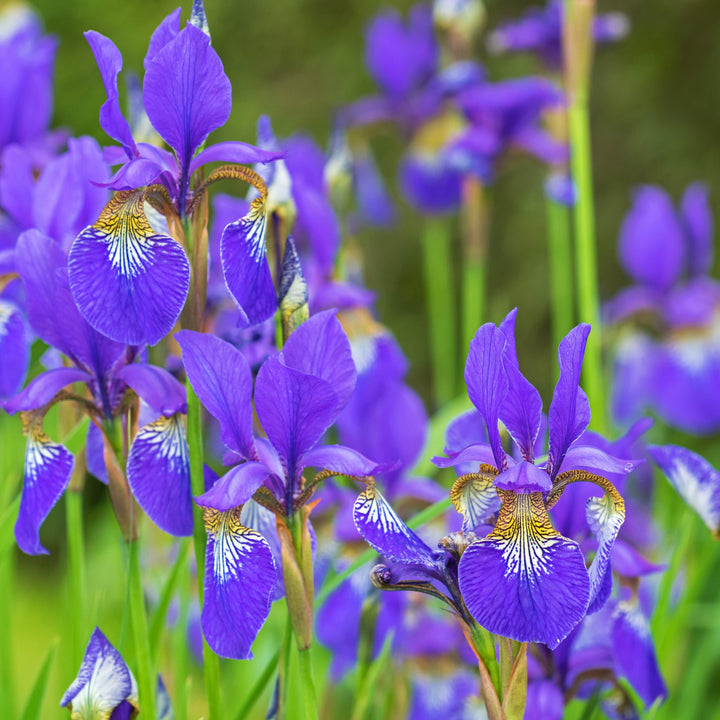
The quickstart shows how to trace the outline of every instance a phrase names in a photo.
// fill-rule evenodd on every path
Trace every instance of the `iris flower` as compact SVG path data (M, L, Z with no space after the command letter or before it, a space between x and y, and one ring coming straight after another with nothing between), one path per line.
M83 230L75 240L69 256L69 283L81 314L96 329L116 341L131 344L156 343L171 330L185 304L190 278L190 265L179 240L181 222L199 208L209 183L228 177L253 180L253 172L234 164L267 162L279 156L242 142L223 142L200 150L209 134L227 121L232 106L231 87L219 57L209 42L202 3L195 3L192 18L181 31L179 7L164 20L153 34L144 63L145 69L142 96L148 119L173 152L134 140L127 120L120 109L117 82L123 59L113 42L93 30L86 33L105 86L107 98L99 113L102 128L122 146L108 151L114 163L123 163L108 185L118 191L94 224ZM261 232L265 195L254 205L250 230ZM150 201L164 214L167 225L147 220L145 202ZM206 164L220 161L228 163L203 178L202 172L192 179Z
M448 457L434 459L441 467L478 463L477 470L458 477L450 497L463 518L463 534L452 543L459 558L457 580L464 605L477 622L492 633L524 642L540 642L554 648L589 613L601 608L611 591L610 553L625 515L624 500L602 473L631 471L637 463L616 458L601 450L576 442L590 422L588 399L578 384L589 325L579 325L559 345L560 376L549 411L549 450L547 459L536 464L535 455L543 419L540 395L520 372L515 351L513 310L499 328L489 323L481 327L471 344L465 372L469 395L484 421L488 442L471 444ZM368 487L355 506L356 526L371 545L402 565L398 573L426 574L428 581L437 578L438 555L407 529L375 488ZM552 525L547 510L558 501L567 484L582 480L596 483L605 493L588 501L586 519L599 545L588 569L579 546L559 533ZM501 419L517 448L512 455L505 452L498 424Z
M125 392L131 389L148 404L153 421L141 428L129 453L128 472L130 486L140 504L161 528L176 535L189 535L192 530L192 510L189 481L187 446L181 416L186 410L184 387L163 369L137 361L140 348L122 345L97 332L80 317L69 288L65 254L55 241L35 229L21 235L17 249L17 267L25 288L30 324L39 337L70 360L71 366L54 367L38 376L20 393L5 404L7 412L22 412L27 438L23 489L15 532L18 545L27 554L47 553L39 539L39 528L68 485L74 464L74 457L65 447L52 441L43 431L43 416L58 401L70 401L91 418L87 457L89 469L101 479L106 478L103 434L123 418L133 400ZM87 391L80 393L64 389L76 383L84 383Z
M311 317L291 334L282 351L268 358L260 367L254 389L254 407L266 437L254 437L252 428L253 408L251 401L253 390L251 370L243 354L219 338L186 330L176 333L188 378L204 406L220 422L222 439L228 449L227 461L238 463L195 501L203 507L208 539L205 568L205 597L202 612L202 629L211 647L222 656L244 659L251 657L250 647L266 618L276 586L277 563L269 543L277 544L272 513L284 523L306 505L320 480L336 473L362 477L375 471L377 466L359 453L341 445L319 445L320 440L350 398L356 382L349 342L332 310ZM323 470L308 482L303 473L308 466ZM249 526L255 523L264 529L264 534Z

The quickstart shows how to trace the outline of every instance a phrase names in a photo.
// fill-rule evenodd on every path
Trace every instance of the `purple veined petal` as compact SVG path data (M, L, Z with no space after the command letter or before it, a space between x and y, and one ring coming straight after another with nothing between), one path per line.
M271 150L263 149L248 143L237 141L224 141L213 145L199 152L192 160L190 164L189 174L192 175L200 166L214 162L245 164L268 163L284 157L285 153L279 150Z
M100 716L111 718L111 713L125 701L130 700L137 708L136 685L133 676L120 654L110 643L102 632L97 627L93 632L85 652L82 663L76 678L64 694L60 703L61 707L70 706L73 716L80 718Z
M250 499L242 507L240 518L241 524L250 529L258 532L266 541L270 547L276 568L282 568L282 553L280 541L277 532L276 518L275 514L252 499ZM284 584L282 573L278 572L276 576L276 585L272 597L273 602L283 597L285 593Z
M21 311L13 304L0 299L0 401L16 394L23 384L28 369L30 356L29 329Z
M189 460L189 452L184 424L180 416L176 414L169 417L163 417L141 428L133 441L127 461L127 478L131 491L141 507L154 523L164 531L175 536L188 536L192 534L193 523Z
M451 454L447 458L438 456L432 458L433 464L440 468L455 467L465 463L474 462L493 465L495 461L492 449L489 444L476 444L468 447L457 453Z
M214 484L211 489L195 499L196 504L222 512L228 511L240 506L249 501L257 489L263 484L270 474L270 470L265 465L255 462L245 462L231 469Z
M147 71L152 61L158 53L171 41L180 33L180 18L181 8L178 7L165 17L154 31L151 37L146 55L143 62L144 68Z
M181 168L188 168L193 154L212 131L225 124L230 113L232 99L231 86L217 52L210 46L210 38L201 30L188 23L184 29L161 49L147 65L143 89L143 100L148 117L156 130L176 153Z
M210 647L220 656L238 659L252 659L251 646L269 613L273 591L276 585L276 569L271 550L266 540L257 532L242 525L239 520L239 509L222 512L205 509L205 522L208 535L205 565L205 595L201 618L203 633Z
M40 544L39 531L42 524L67 487L74 467L74 457L65 447L52 441L38 428L31 428L28 436L25 455L23 486L17 520L15 526L15 537L18 545L23 552L31 555L48 554L47 549Z
M455 508L463 516L462 531L471 532L487 521L501 507L501 501L494 484L494 477L485 473L486 477L461 476L454 484L450 492L450 498Z
M464 375L470 399L482 415L485 421L489 439L493 452L495 466L502 471L507 467L507 458L502 446L498 425L499 413L509 389L508 377L504 367L503 356L507 341L504 332L491 323L486 323L477 332L470 344Z
M550 680L543 680L528 683L527 692L526 709L523 720L562 720L565 706L563 694L560 688Z
M713 243L713 220L708 198L709 192L707 186L702 183L693 183L686 189L681 202L681 217L686 229L688 244L687 268L690 275L708 274L712 266L714 250Z
M518 493L524 493L547 492L552 489L552 482L547 472L531 463L523 461L510 467L506 470L499 474L495 480L495 486L504 490L509 490Z
M613 474L628 474L644 463L644 459L623 459L610 454L596 447L584 445L576 445L567 452L560 468L561 472L574 469L580 469L600 475Z
M143 209L143 192L117 193L103 211L95 225L88 227L75 239L68 258L68 272L71 289L79 310L88 323L101 333L118 342L134 345L155 344L171 331L184 305L189 287L190 267L184 251L174 239L154 231L145 217Z
M643 186L635 192L632 206L621 225L618 249L619 258L626 272L638 283L654 287L660 290L667 290L674 284L681 274L685 260L685 244L682 227L669 196L664 190L655 186Z
M356 384L356 373L349 340L342 326L336 316L336 310L328 310L316 314L298 327L290 336L282 351L283 362L286 366L307 374L323 379L332 387L338 398L338 411L348 403Z
M313 254L323 271L327 272L331 270L340 245L340 225L332 205L324 192L300 183L292 183L292 190L293 199L297 210L297 234L307 236Z
M534 445L542 424L542 400L539 393L529 381L520 373L517 357L515 342L515 323L517 307L506 316L499 328L505 335L507 342L503 356L503 364L508 380L508 391L501 406L499 417L518 446L524 459L532 463L534 454Z
M115 377L125 382L157 413L168 417L178 413L187 413L186 389L176 378L163 368L143 363L132 363L122 368L116 373Z
M571 444L586 430L590 420L590 409L587 397L579 386L580 376L587 338L590 331L590 325L582 323L576 327L562 340L558 349L558 357L560 369L560 377L556 385L548 414L549 434L548 472L553 480L556 475Z
M667 698L667 688L659 668L649 624L640 607L634 603L620 602L613 617L612 634L613 655L616 667L620 675L624 676L641 698L647 708L657 701Z
M256 454L252 431L252 377L250 368L244 355L228 343L214 336L183 329L174 336L181 348L183 362L186 372L195 392L205 407L220 423L222 439L226 446L246 459L255 459Z
M100 124L107 134L115 140L121 143L129 159L137 154L136 147L128 121L124 116L120 107L117 83L117 77L122 68L123 61L120 52L111 40L94 31L86 31L84 35L90 46L93 53L104 84L107 98L100 111Z
M302 466L328 470L343 475L361 477L369 476L384 471L382 467L355 450L341 445L326 445L312 449L302 457Z
M107 486L109 482L104 456L104 443L102 431L92 421L88 427L86 443L86 464L88 473L92 475Z
M685 502L698 513L709 529L716 537L720 537L720 473L699 455L679 446L668 445L664 446L648 446L647 451Z
M131 191L141 187L150 185L159 181L163 171L162 166L152 159L143 157L139 157L126 162L110 179L105 182L96 182L99 186L109 188L116 191Z
M540 642L554 649L584 617L589 599L589 579L582 554L577 544L561 536L552 526L544 506L541 493L521 494L506 492L495 529L484 539L471 544L462 555L459 566L460 589L468 609L477 622L492 633L524 642Z
M397 562L406 563L417 563L432 569L437 564L433 552L398 516L374 484L370 483L356 500L353 509L353 520L358 531L368 544L384 557Z
M320 378L297 371L282 364L278 354L267 359L261 367L257 377L254 397L257 414L264 430L277 451L287 471L289 482L294 483L300 470L300 459L313 448L337 417L338 396L329 383Z
M93 378L82 369L62 367L47 371L33 379L27 387L19 394L5 403L4 407L10 415L20 411L34 410L47 404L62 389L75 382L89 382Z
M264 202L259 198L252 202L249 213L239 220L226 226L223 231L220 243L221 261L226 285L230 293L237 303L241 316L240 326L245 327L258 324L268 319L276 312L278 305L277 297L266 255L266 238L267 218Z

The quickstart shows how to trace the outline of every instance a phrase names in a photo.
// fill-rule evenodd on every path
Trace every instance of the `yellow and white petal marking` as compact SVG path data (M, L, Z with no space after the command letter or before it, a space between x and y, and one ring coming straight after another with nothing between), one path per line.
M203 516L207 533L214 539L213 575L218 583L225 584L232 579L238 579L243 566L243 559L252 549L252 540L261 537L260 533L245 526L240 522L241 507L226 511L218 511L211 508L204 508Z
M468 532L472 531L499 509L501 502L498 492L494 486L494 482L498 470L488 465L481 465L480 472L463 475L457 478L450 492L450 498L455 508L463 517L463 531Z

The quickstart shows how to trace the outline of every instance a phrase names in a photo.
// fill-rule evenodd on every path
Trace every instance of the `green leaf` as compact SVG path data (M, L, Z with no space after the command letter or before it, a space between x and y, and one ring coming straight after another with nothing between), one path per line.
M0 560L2 560L10 549L14 546L14 524L17 516L20 500L19 494L10 504L0 518Z
M56 640L50 649L36 679L21 717L21 720L38 720L40 717L40 713L43 699L48 682L49 674L57 647L58 641Z

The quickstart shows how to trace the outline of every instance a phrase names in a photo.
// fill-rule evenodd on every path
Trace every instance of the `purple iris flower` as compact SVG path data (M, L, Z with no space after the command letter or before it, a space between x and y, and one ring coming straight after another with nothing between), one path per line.
M0 106L3 110L0 120L0 150L12 144L22 145L31 155L34 168L39 168L50 158L62 139L62 132L54 135L48 132L53 106L52 88L57 38L43 35L40 21L30 9L19 4L6 7L0 13Z
M636 284L621 291L605 308L605 321L618 329L613 368L613 411L618 420L628 423L647 408L656 412L664 422L691 433L712 433L720 427L720 326L717 320L720 303L720 284L709 276L713 255L713 222L705 186L697 183L687 187L677 212L666 192L657 186L643 186L636 193L631 210L624 219L619 238L619 255L622 266Z
M93 224L78 234L70 253L69 274L72 291L82 315L92 326L115 341L131 344L155 344L172 329L186 301L191 268L179 239L179 222L196 211L209 183L227 177L253 181L253 174L233 164L268 162L279 156L242 142L225 142L200 150L209 134L227 121L232 106L231 87L220 60L204 30L202 3L195 3L192 18L181 31L179 8L164 19L152 36L144 63L143 104L149 121L173 152L134 140L129 123L120 109L117 82L123 59L112 41L93 31L86 33L104 82L107 98L100 112L101 127L122 146L107 152L112 163L124 163L108 184L118 192ZM231 163L212 172L203 183L191 190L192 175L207 163L218 162ZM152 201L166 219L146 217L146 201ZM263 218L262 200L255 207L257 218Z
M351 397L356 378L349 342L332 310L313 316L292 333L281 351L267 359L259 370L254 390L254 408L267 438L253 437L252 375L247 361L241 352L216 337L188 331L176 333L188 377L202 403L219 422L230 462L239 462L195 501L204 508L208 541L206 553L205 599L202 614L203 631L211 647L220 655L237 658L249 658L251 645L267 616L276 586L277 568L269 539L247 525L248 503L253 497L265 512L257 521L272 527L273 514L283 521L297 513L312 495L319 480L334 474L367 476L379 467L353 449L339 445L319 445L319 441ZM323 471L308 483L302 474L310 466Z
M179 536L192 533L192 510L189 481L188 454L181 414L186 411L185 388L165 370L137 361L140 348L121 345L98 333L81 318L69 288L65 255L55 241L36 230L28 230L19 238L17 250L17 268L25 288L30 325L40 338L68 358L72 366L60 366L40 374L19 394L4 404L9 413L22 412L27 436L24 482L15 534L19 547L28 554L47 553L39 539L39 528L68 485L74 464L74 457L65 447L50 440L42 428L43 417L49 408L58 401L73 401L92 421L88 434L88 465L93 473L104 479L105 471L103 434L125 414L126 391L132 390L147 403L152 422L142 427L136 436L128 457L128 479L134 495L153 521L166 531ZM64 389L76 383L84 383L88 392L80 394Z
M121 720L132 717L138 710L138 690L134 676L119 653L97 627L92 634L77 676L65 693L60 703L61 707L68 707L73 717L79 720L90 720L97 717L105 717L109 720Z
M496 53L509 52L531 52L538 56L551 70L560 71L563 65L562 44L562 0L549 0L545 7L529 8L519 20L503 23L489 36L488 45L489 50ZM609 13L596 16L593 20L593 38L596 44L610 43L622 39L629 31L629 22L626 16L621 13Z
M459 565L459 581L463 599L475 620L490 632L524 642L533 641L556 647L587 614L599 610L610 595L612 580L610 555L625 514L624 501L606 475L631 471L637 463L616 458L600 449L577 442L591 420L587 397L578 385L589 325L579 325L567 335L558 348L560 375L548 413L549 447L547 460L538 464L534 459L543 421L541 396L519 371L514 338L515 310L508 315L499 328L489 323L481 327L471 344L465 371L469 395L484 421L488 442L470 445L434 462L443 467L480 462L479 470L459 476L451 492L451 499L464 518L463 530L480 532L478 528L498 513L492 531L467 546ZM558 501L566 486L577 481L589 481L602 488L603 497L592 497L586 508L587 522L597 541L597 552L588 570L579 545L555 530L546 511ZM512 455L505 452L497 421L502 421L516 447Z

